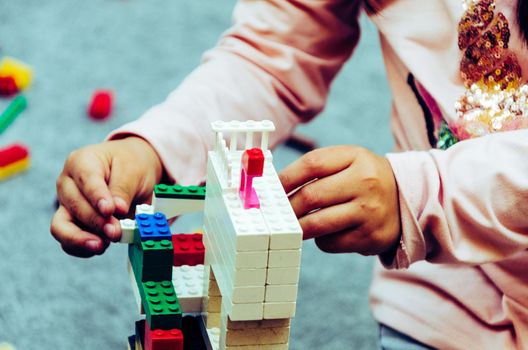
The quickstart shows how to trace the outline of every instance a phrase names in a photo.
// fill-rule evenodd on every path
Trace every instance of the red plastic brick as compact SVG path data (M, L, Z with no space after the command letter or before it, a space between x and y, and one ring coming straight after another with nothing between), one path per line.
M260 148L253 148L245 151L242 157L242 165L248 177L249 176L255 176L259 177L263 175L264 159L264 154Z
M165 330L156 329L158 330L150 330L148 322L146 320L145 325L144 350L183 350L184 342L184 338L181 330L177 329Z
M93 95L89 106L88 113L91 118L97 120L103 120L109 117L111 113L112 109L113 99L113 93L109 90L96 90Z
M13 144L0 150L0 168L11 164L26 158L29 156L29 149L21 144Z
M0 76L0 96L7 96L5 97L11 96L19 92L19 90L16 84L15 79L11 76Z
M176 234L172 236L172 241L174 250L173 265L176 266L188 265L193 266L201 264L204 264L205 248L202 241L202 234Z

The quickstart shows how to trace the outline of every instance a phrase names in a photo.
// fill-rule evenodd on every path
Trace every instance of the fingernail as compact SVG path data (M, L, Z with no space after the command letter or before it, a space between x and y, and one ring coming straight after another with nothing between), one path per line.
M90 240L86 242L85 245L88 249L93 250L91 251L99 250L100 246L99 242L95 240Z
M106 236L111 239L115 238L115 236L116 230L114 225L110 223L108 223L104 225L103 229Z
M109 207L109 201L105 199L100 199L102 200L99 200L97 205L100 213L106 213L106 212Z

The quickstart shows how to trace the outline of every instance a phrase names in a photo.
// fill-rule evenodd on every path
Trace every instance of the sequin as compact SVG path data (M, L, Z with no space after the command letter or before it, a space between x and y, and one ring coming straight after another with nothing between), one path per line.
M486 135L493 132L519 129L528 127L528 85L522 85L522 70L515 55L508 48L510 37L510 32L508 20L502 13L494 14L495 6L494 0L463 0L463 6L466 11L459 23L459 31L458 44L463 53L460 65L460 74L467 89L463 96L455 104L455 109L458 120L449 124L445 123L438 132L440 136L438 147L445 149L459 140Z

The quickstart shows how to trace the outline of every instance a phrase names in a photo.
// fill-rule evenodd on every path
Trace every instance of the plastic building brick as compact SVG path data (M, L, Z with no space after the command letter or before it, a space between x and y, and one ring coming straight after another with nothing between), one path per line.
M109 90L96 90L93 94L88 109L88 113L91 118L95 120L102 120L107 119L110 115L112 110L113 100L113 93Z
M23 171L28 169L30 166L30 158L28 149L24 146L19 144L14 144L0 150L0 181L6 179Z
M29 152L28 148L23 145L19 144L13 144L0 150L0 167L3 167L24 159L29 156Z
M242 161L242 166L248 176L255 176L259 177L263 175L264 163L264 154L260 148L254 148L247 150L243 153L241 163Z
M11 57L5 57L0 63L0 77L5 77L9 76L13 77L19 90L23 90L27 88L31 83L33 75L33 72L31 67L21 61Z
M4 76L6 77L0 77L0 96L8 97L14 95L19 92L19 90L13 77L9 76Z
M160 329L154 330L150 329L148 322L145 322L145 331L144 350L184 350L184 339L182 331L180 329L176 329L164 330Z
M298 286L295 284L291 284L289 285L267 285L265 293L265 302L294 302L297 300L297 296Z
M136 215L141 214L154 214L155 212L154 207L148 204L139 204L141 205L136 205L136 209L135 213Z
M129 256L130 260L135 276L135 277L138 282L155 281L159 282L172 279L172 268L171 263L163 265L164 264L158 265L153 264L152 258L147 258L147 264L145 261L144 251L134 244L129 244ZM146 241L149 242L155 242L153 241Z
M274 319L289 318L293 318L295 315L296 306L296 302L268 302L264 304L264 319Z
M201 313L201 306L204 295L203 291L204 287L204 266L200 265L192 266L185 265L177 267L173 267L172 281L183 313Z
M142 214L136 215L136 223L137 227L136 232L140 241L151 240L156 240L171 239L171 235L169 226L166 218L164 214L158 212L154 214Z
M207 329L207 333L209 342L209 349L213 350L217 350L221 348L219 344L220 340L220 329L215 327L216 328L211 328Z
M141 249L143 253L143 266L161 266L165 265L170 266L172 265L173 257L173 245L171 241L163 239L165 240L157 241L149 240L141 242Z
M4 110L0 116L0 134L2 134L7 128L17 117L27 106L27 101L24 95L19 95L13 99L6 109Z
M121 231L122 233L121 238L119 242L122 243L130 244L134 243L134 233L136 229L136 224L135 220L129 219L122 219L124 220L120 220Z
M269 250L268 266L269 268L292 267L299 267L301 262L301 249L297 249L293 250Z
M201 234L176 234L172 236L172 244L174 248L174 252L173 265L175 266L190 265L190 266L204 264L204 260L205 250Z
M244 204L244 209L255 208L260 208L259 200L256 192L253 186L253 178L262 176L264 165L264 155L261 149L257 148L253 148L244 152L242 156L242 163L240 181L239 194Z
M0 181L4 180L10 177L18 174L30 168L30 159L29 157L13 163L9 165L4 167L0 167Z
M154 193L156 197L163 198L176 198L187 199L204 200L206 190L204 186L193 186L171 185L159 184L155 186Z
M150 281L142 283L142 292L141 294L144 307L146 313L147 321L152 329L163 329L167 330L176 328L181 330L181 324L182 312L173 285L171 281L165 281L159 282Z

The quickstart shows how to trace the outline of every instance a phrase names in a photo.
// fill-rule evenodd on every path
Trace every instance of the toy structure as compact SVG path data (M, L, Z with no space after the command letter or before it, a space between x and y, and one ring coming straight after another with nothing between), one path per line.
M92 119L97 120L102 120L107 119L110 115L112 110L113 100L113 95L111 91L107 90L96 90L93 94L88 109L88 114Z
M212 127L215 134L215 147L208 155L206 187L156 185L152 205L136 206L136 220L121 220L123 234L121 242L129 244L129 261L128 268L140 314L144 313L146 319L136 322L136 335L129 338L129 348L154 350L209 349L249 350L258 349L279 350L288 349L291 319L295 314L301 255L302 231L272 164L272 155L268 148L268 136L275 128L271 121L213 122ZM185 213L204 210L203 234L171 234L167 220ZM245 136L245 148L238 149L241 136ZM253 139L260 135L260 144L254 148Z

